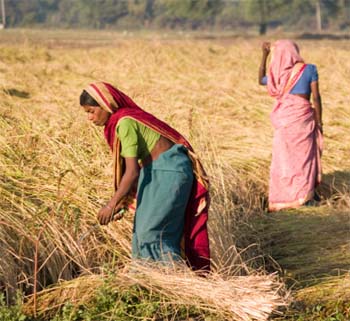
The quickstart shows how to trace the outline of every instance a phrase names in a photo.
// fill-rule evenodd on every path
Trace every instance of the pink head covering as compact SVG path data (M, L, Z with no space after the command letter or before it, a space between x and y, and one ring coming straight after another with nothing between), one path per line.
M290 40L279 40L274 43L272 50L272 54L271 61L268 72L268 84L267 86L269 94L273 97L281 97L287 84L292 72L293 68L295 64L304 62L302 58L299 53L299 48L295 43Z

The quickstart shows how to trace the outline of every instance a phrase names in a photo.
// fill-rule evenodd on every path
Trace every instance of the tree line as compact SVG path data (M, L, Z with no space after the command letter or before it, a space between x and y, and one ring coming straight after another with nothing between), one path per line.
M287 31L308 30L314 32L325 30L350 30L350 0L0 0L4 2L5 16L2 23L9 27L26 27L41 26L59 28L122 29L159 28L196 30L201 29L221 29L257 28L260 34L264 34L268 28L282 28Z

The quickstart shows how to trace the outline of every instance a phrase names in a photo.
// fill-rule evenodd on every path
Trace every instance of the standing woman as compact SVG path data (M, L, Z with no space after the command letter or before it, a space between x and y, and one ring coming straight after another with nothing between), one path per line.
M305 205L313 204L318 197L315 192L315 188L321 181L321 167L322 137L323 133L322 122L322 108L318 82L318 75L316 66L311 64L305 64L299 53L298 45L289 40L277 40L271 48L272 56L266 77L266 61L270 51L270 43L265 42L262 46L262 59L259 71L259 84L266 85L269 93L276 101L270 116L274 131L272 158L270 171L269 194L269 211L276 211L287 208L295 208ZM313 106L309 103L312 94Z
M163 261L180 260L181 255L193 269L209 270L210 262L207 223L209 202L208 187L209 183L202 166L189 143L175 130L152 115L144 111L129 97L108 83L101 82L91 84L84 89L80 97L80 104L88 115L88 119L98 126L104 126L105 137L113 153L114 167L114 183L115 193L108 203L98 213L99 224L108 224L111 220L120 218L118 213L123 207L128 207L129 211L136 208L132 240L132 257L136 259L146 259L154 261ZM133 187L137 185L136 195ZM179 245L184 241L184 247Z

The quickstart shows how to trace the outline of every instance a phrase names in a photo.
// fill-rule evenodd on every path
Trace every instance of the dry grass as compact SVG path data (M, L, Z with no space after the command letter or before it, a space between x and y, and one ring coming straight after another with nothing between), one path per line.
M134 98L137 103L172 125L189 138L203 160L212 182L212 205L210 213L210 233L212 253L217 276L195 284L205 287L213 281L227 300L234 300L229 290L237 285L228 281L230 277L246 277L247 308L256 310L250 294L257 288L271 293L281 285L276 278L254 272L265 268L269 236L279 238L284 257L295 263L295 275L304 276L317 271L318 263L312 262L309 271L300 272L300 267L319 250L311 246L307 256L299 256L297 249L288 247L288 241L270 227L265 237L251 237L260 230L250 220L263 213L266 198L272 131L268 117L273 101L266 95L266 90L257 85L257 72L260 56L260 39L195 40L184 37L128 37L115 33L46 33L45 40L38 38L37 33L22 31L16 43L8 43L15 31L4 31L0 36L0 168L0 284L11 294L17 287L30 294L62 280L73 280L57 285L57 291L66 291L74 283L79 289L87 279L97 287L103 275L99 275L105 262L112 262L121 267L127 264L130 251L131 217L107 227L91 228L96 222L95 213L111 194L111 161L108 149L99 130L89 125L78 105L79 92L87 84L96 80L105 80L114 84ZM324 105L325 147L323 160L326 184L319 189L324 198L322 208L301 214L315 219L308 225L292 217L276 219L274 228L288 232L297 226L318 226L317 218L331 212L342 227L348 225L350 166L349 150L350 108L349 81L350 63L348 59L349 44L341 41L299 41L305 59L319 67L321 93ZM175 299L178 292L155 272L142 286L150 284L170 298ZM195 302L201 307L223 312L227 318L230 305L221 300L222 306L206 297L197 296ZM340 253L341 238L349 236L344 230L338 234L332 230L328 235L333 241L333 253ZM39 301L30 301L36 310L45 312L47 302L45 290L34 297ZM278 299L271 297L271 305L256 312L265 316L277 306ZM183 276L189 299L195 298L190 286L192 281ZM329 265L323 264L322 276L330 272ZM344 268L348 263L348 254L344 254ZM73 279L82 273L86 279Z
M179 266L161 266L135 262L122 270L116 270L111 280L111 289L117 293L136 285L140 286L150 292L156 293L166 298L168 303L172 302L178 305L195 306L204 311L215 312L218 318L234 320L267 320L271 312L284 305L285 301L281 299L284 295L282 285L275 276L256 275L231 277L225 277L221 274L213 273L204 278L195 274L184 267ZM39 300L39 309L35 312L42 316L58 309L66 302L72 302L77 306L88 305L93 298L92 293L96 293L103 283L103 279L109 277L103 274L83 277L62 284L54 288L42 291ZM27 312L33 314L34 299L30 298L26 305Z

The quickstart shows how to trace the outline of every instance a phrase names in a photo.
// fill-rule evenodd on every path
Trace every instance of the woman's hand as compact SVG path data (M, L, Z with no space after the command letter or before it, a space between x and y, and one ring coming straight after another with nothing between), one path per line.
M106 225L111 221L118 220L122 218L123 216L124 215L118 212L122 209L122 205L110 206L112 205L108 204L101 209L100 210L97 216L98 219L100 224L102 225Z
M113 213L113 209L111 206L107 205L100 209L100 210L97 215L98 220L101 225L107 225L112 219Z
M108 204L102 208L99 212L97 216L98 220L101 225L107 225L109 222L118 220L122 219L125 211L123 205L119 204L115 206L112 206Z

